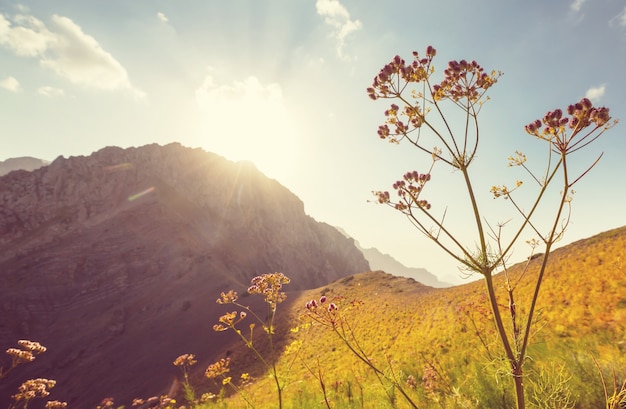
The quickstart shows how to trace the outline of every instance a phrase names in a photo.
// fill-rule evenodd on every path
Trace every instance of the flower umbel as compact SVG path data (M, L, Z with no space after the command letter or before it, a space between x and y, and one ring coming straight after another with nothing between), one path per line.
M274 309L276 308L276 304L280 303L286 299L286 294L281 291L283 285L289 283L291 280L282 273L274 273L270 274L265 274L253 278L251 282L252 285L248 288L248 293L253 294L259 294L263 296L266 302Z

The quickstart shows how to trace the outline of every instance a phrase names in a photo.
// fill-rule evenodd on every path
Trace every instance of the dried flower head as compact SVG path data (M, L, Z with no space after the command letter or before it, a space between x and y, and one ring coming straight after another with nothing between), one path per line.
M189 367L197 363L197 360L195 360L195 355L193 354L183 354L176 358L174 362L172 363L176 366L181 367Z
M15 402L24 401L28 401L34 398L45 397L49 395L49 389L51 389L56 385L56 381L42 378L38 378L25 381L18 389L18 393L12 396Z
M277 304L280 303L286 299L286 294L281 291L283 285L289 283L291 280L282 273L273 273L269 274L264 274L253 278L251 282L252 285L248 288L248 293L262 295L267 303L275 310Z
M212 364L210 364L205 372L205 376L210 379L214 379L223 375L229 372L230 358L223 358L218 361Z
M45 406L45 409L65 409L67 406L67 404L68 403L55 400L56 401L48 401Z
M231 290L226 293L222 292L219 299L215 301L219 304L230 304L236 302L238 298L238 294L235 291Z

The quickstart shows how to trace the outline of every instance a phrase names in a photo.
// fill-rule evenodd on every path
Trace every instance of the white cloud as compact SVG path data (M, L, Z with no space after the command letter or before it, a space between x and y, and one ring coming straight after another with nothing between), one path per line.
M597 87L592 87L588 89L585 96L589 99L595 102L595 101L599 101L601 98L605 93L605 86L603 83L601 86Z
M21 89L19 81L15 78L11 76L8 77L2 80L0 80L0 88L13 92L19 92Z
M574 0L574 1L570 6L571 9L576 12L580 11L582 7L583 3L585 3L586 0Z
M196 99L199 107L209 112L214 112L217 118L236 117L241 118L252 113L264 111L281 112L285 110L283 100L282 89L279 84L271 83L267 85L263 85L258 78L251 76L242 81L233 81L232 85L224 84L219 85L215 83L213 76L209 74L205 78L202 85L196 91Z
M4 15L0 14L0 45L4 46L14 52L19 56L28 57L35 57L44 53L56 40L55 35L49 31L41 21L31 16L21 15L14 16L13 21L16 25L12 26L10 21Z
M65 94L64 90L57 88L49 86L43 86L39 88L38 87L37 93L44 96L51 97L64 96Z
M157 15L157 17L161 22L166 23L169 21L167 17L166 17L164 13L160 12L158 12Z
M84 33L81 27L68 18L62 16L52 15L50 29L44 23L34 17L25 15L17 15L13 17L11 22L4 16L0 14L0 45L12 50L16 55L24 57L38 57L41 65L73 83L102 90L130 90L135 97L142 97L143 93L132 86L125 69L111 54L104 50L93 37Z
M350 15L346 8L337 0L317 0L316 5L317 13L325 19L325 23L333 28L332 36L337 39L337 53L340 58L345 59L349 59L344 53L346 38L349 34L362 28L362 23L358 20L351 20Z

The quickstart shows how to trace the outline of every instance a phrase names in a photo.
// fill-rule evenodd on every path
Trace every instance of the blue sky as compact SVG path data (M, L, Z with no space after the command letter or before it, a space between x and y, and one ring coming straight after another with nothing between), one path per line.
M387 190L405 171L426 169L428 160L406 145L394 146L378 139L376 132L388 104L369 100L365 91L381 68L397 53L409 60L413 49L422 52L430 44L438 50L435 67L442 70L450 59L476 59L483 67L504 72L480 115L482 139L474 175L491 224L507 221L512 210L505 201L493 201L488 187L516 180L505 159L517 149L534 158L544 154L543 146L524 133L523 127L549 110L563 108L587 95L595 104L610 107L613 118L625 118L626 3L616 0L444 1L270 0L214 1L116 0L104 2L34 0L26 2L0 0L0 160L18 156L32 156L52 160L58 156L86 155L111 144L123 147L175 141L217 153L233 160L252 160L262 172L284 184L304 201L306 212L318 220L342 227L365 247L374 246L410 266L423 267L450 282L462 282L455 263L420 234L398 213L387 207L369 203L372 190ZM602 162L576 186L572 220L563 244L626 224L626 194L621 181L626 174L626 142L621 123L576 158L581 170L604 150ZM454 211L466 198L453 180L457 176L444 168L433 176L431 201L440 215L446 207L450 225L470 248L475 230L462 211ZM523 259L528 253L522 245L512 259Z

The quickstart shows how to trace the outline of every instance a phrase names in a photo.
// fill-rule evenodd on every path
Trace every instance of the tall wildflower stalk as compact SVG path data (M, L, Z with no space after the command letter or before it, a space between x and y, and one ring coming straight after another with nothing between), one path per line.
M251 308L238 302L238 295L235 291L223 292L217 302L219 304L231 304L238 307L240 311L233 311L219 317L219 324L214 325L214 331L220 331L233 330L266 368L269 372L275 384L279 409L283 408L283 398L282 393L285 385L280 379L277 368L277 361L278 353L274 341L275 328L274 324L278 304L286 300L286 295L282 290L282 286L289 283L290 279L281 273L264 274L253 278L248 289L249 294L262 295L267 306L267 314L264 320ZM264 356L254 343L253 333L256 323L260 323L267 337L269 346L269 356ZM252 316L255 322L250 322L248 336L237 327L248 315ZM230 377L224 380L230 382Z
M491 188L492 197L507 199L520 221L506 239L501 230L510 223L490 224L480 204L472 166L477 158L481 139L478 115L487 99L486 94L502 75L499 71L486 72L476 61L450 61L439 83L433 79L436 50L430 45L422 57L416 51L409 63L397 55L382 68L367 91L372 100L388 99L393 101L384 112L385 122L377 128L379 138L396 144L405 143L414 147L428 159L425 172L409 171L393 185L394 196L388 191L374 191L379 203L388 205L405 215L416 228L469 272L481 274L484 282L494 324L514 382L517 408L526 408L524 388L524 369L534 316L542 282L546 273L548 259L553 246L562 236L569 222L574 185L596 165L600 157L582 172L573 173L570 161L572 154L585 148L618 121L611 121L608 107L595 107L587 97L567 107L565 111L556 109L527 125L525 131L547 146L548 157L544 168L536 172L527 165L525 154L517 150L509 159L509 166L520 167L529 177L535 192L520 194L524 182L518 179L513 186L496 185ZM465 188L468 207L476 235L473 243L463 243L457 226L450 225L446 220L447 210L436 206L424 196L434 179L433 174L434 167L449 167L460 177ZM523 317L514 295L521 278L514 279L508 275L507 262L515 246L530 231L534 237L528 241L532 248L544 245L539 272L534 282L534 290ZM494 285L494 273L505 271L506 301L500 300ZM558 200L550 201L548 191L559 189ZM541 217L552 213L551 222L545 227L541 222ZM461 113L461 121L450 115L449 108ZM502 310L498 305L508 305ZM507 320L511 329L507 330Z

